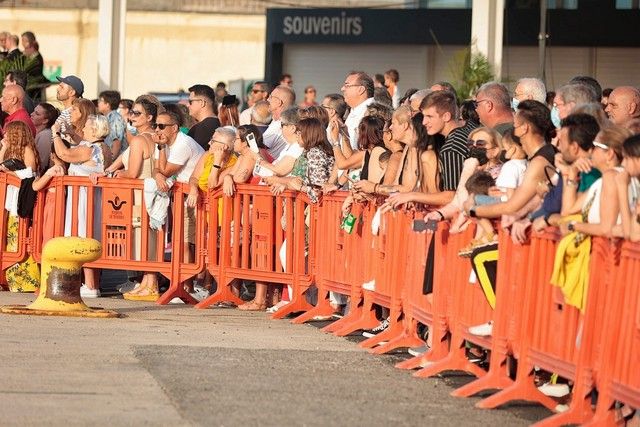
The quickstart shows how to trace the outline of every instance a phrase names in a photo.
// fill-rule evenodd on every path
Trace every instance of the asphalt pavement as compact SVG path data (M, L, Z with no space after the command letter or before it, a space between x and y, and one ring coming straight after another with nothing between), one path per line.
M407 356L403 353L381 356L371 355L356 345L360 337L339 338L321 332L318 325L295 325L285 320L270 320L265 313L250 313L222 308L199 310L183 305L160 306L108 297L88 301L90 305L116 310L125 317L114 319L24 316L0 314L0 426L88 426L147 426L281 426L425 426L528 425L549 415L546 409L524 403L490 411L473 408L479 398L459 399L448 395L455 387L473 379L465 374L455 374L442 378L418 379L392 366ZM0 292L0 305L27 304L33 300L33 295Z

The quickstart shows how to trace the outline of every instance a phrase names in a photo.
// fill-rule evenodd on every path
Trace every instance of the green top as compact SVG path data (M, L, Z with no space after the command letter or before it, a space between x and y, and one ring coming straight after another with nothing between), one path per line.
M578 188L578 192L583 192L587 191L594 182L602 176L601 172L595 168L593 168L587 173L579 172L580 179L580 183Z

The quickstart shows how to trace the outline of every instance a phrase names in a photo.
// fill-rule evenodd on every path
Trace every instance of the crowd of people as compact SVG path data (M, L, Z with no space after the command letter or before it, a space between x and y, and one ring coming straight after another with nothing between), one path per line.
M154 96L142 95L134 100L122 99L117 91L103 91L94 102L83 98L84 84L76 75L58 78L57 99L63 106L61 112L49 103L35 104L31 115L19 72L4 81L2 109L7 115L2 128L1 170L32 181L33 191L45 189L52 177L64 175L89 176L94 182L104 176L146 180L155 192L167 193L175 182L189 185L184 222L185 242L195 242L195 209L203 192L219 188L232 197L237 183L267 184L274 195L288 189L306 193L314 204L333 191L348 191L342 212L346 220L353 204L363 200L381 200L380 212L405 206L427 207L426 221L451 220L451 232L459 232L475 222L475 236L458 255L467 257L491 307L495 304L496 262L498 254L497 226L509 231L514 242L526 242L528 230L557 226L564 237L581 246L591 235L640 240L640 89L628 85L603 90L596 79L578 75L551 93L538 78L521 78L512 92L500 82L487 82L478 88L472 99L460 99L450 82L437 82L427 88L408 89L402 96L398 89L399 73L392 69L373 78L361 71L348 72L340 88L316 101L316 88L305 86L303 101L297 100L290 75L283 75L277 86L259 80L250 87L248 107L240 112L238 99L223 88L197 84L190 87L187 105L162 105ZM155 301L161 289L157 274L131 271L121 290L127 300ZM237 308L243 310L278 310L285 302L281 285L257 282L254 297ZM553 272L569 303L583 309L586 282ZM28 260L14 267L12 289L26 291L36 289L34 262ZM204 273L184 286L200 300L213 290L215 282ZM100 297L98 272L87 270L81 292L82 297ZM86 236L86 194L80 194L78 234ZM345 311L347 296L331 294L330 298L337 315ZM573 272L589 269L582 256L568 259ZM17 216L17 191L7 195L6 210ZM473 335L492 335L490 323L469 328ZM389 326L383 309L380 326L364 333L371 337ZM164 218L150 218L154 231L165 225ZM426 272L424 291L431 293L433 277ZM555 393L567 384L553 384L544 390ZM44 226L45 240L53 235L50 221ZM140 209L144 195L140 191L134 203ZM363 284L365 290L375 290L374 280ZM55 198L55 188L48 188L46 199ZM70 215L68 211L65 234L71 233ZM414 355L426 351L426 346L410 350ZM67 211L73 198L67 193ZM159 245L149 243L150 251Z

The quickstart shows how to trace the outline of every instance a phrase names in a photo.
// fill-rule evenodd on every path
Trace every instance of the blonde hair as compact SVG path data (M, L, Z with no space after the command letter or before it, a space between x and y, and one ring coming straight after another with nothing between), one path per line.
M479 127L470 132L469 137L470 139L474 135L480 132L484 132L490 136L490 140L486 141L497 147L501 150L503 149L502 138L499 132L491 128L485 127Z
M619 162L621 162L623 157L622 149L623 143L628 137L632 136L632 132L628 129L617 125L609 125L601 129L596 137L596 140L610 148L616 155Z

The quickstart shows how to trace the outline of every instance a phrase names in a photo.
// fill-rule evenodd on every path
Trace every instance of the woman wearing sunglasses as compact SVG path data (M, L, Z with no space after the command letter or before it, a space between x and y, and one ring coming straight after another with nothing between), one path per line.
M582 193L577 192L579 181L579 171L576 167L569 168L567 176L563 176L563 191L562 210L570 215L579 213L581 220L564 221L559 225L563 236L574 231L585 235L598 236L610 236L615 225L620 223L620 206L615 181L618 174L624 170L621 164L623 159L622 144L632 134L629 130L616 126L602 128L593 142L594 147L591 153L590 159L592 166L602 172L602 177L595 181L587 191Z
M120 178L139 179L143 180L152 177L154 163L153 156L155 145L152 139L153 131L158 110L157 105L146 99L138 99L129 111L129 121L136 130L136 135L128 139L129 147L116 159L112 165L105 169L104 173L92 174L92 181L96 182L98 176L106 175ZM139 272L129 271L128 275L130 281L136 285L128 293L124 287L123 298L131 300L156 301L159 297L157 277L155 273L144 273L139 283L134 282L135 278L140 276ZM141 225L142 205L142 191L136 190L134 194L133 218L134 232L134 252L136 259L140 259L142 235ZM148 259L153 261L156 257L156 232L152 231L149 236L149 248Z

